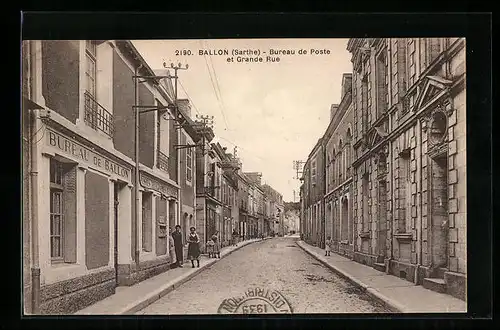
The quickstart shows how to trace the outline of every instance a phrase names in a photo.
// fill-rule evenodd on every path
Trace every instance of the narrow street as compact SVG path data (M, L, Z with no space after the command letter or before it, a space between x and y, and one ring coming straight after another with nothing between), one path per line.
M246 246L216 263L183 285L137 313L138 314L218 314L219 307L225 299L244 296L249 289L259 288L280 293L289 304L292 313L381 313L390 312L386 308L331 271L300 249L295 243L295 237L269 239ZM237 309L235 313L240 313Z

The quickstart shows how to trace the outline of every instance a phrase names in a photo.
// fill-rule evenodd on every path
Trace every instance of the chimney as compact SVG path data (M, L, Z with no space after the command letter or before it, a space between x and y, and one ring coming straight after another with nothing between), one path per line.
M190 118L191 118L191 107L188 99L178 99L177 102L179 109L179 110L185 114Z
M342 86L342 90L341 101L345 95L346 94L350 91L352 90L352 74L350 73L344 73L343 75Z
M337 111L337 110L339 106L338 104L333 104L331 105L330 114L330 121L332 121L336 111Z

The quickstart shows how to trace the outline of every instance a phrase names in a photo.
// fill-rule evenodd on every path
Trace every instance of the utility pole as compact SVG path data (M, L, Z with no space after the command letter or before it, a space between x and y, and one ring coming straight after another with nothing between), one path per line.
M174 114L177 119L180 119L181 115L178 106L178 70L187 70L189 66L187 63L183 68L180 62L177 66L171 63L169 68L164 61L163 65L165 68L174 70L174 77L168 75L170 79L174 79ZM182 211L182 201L181 170L181 148L177 148L177 182L179 186L178 207L177 213L178 219L177 224L180 224L181 217ZM182 124L177 126L178 131L177 136L179 146L180 145L182 130Z
M174 105L163 106L151 105L139 105L139 91L138 84L153 80L157 83L160 80L166 78L173 78L168 74L164 76L156 75L139 75L139 71L143 68L143 64L139 64L135 69L135 72L133 77L134 83L134 104L132 107L134 112L135 130L135 176L134 184L135 202L135 238L134 236L135 244L135 262L138 270L139 268L139 260L140 252L139 245L140 239L139 235L140 213L140 196L139 198L140 190L140 170L139 147L140 123L140 114L141 114L153 111L158 111L170 109L175 111L177 121L179 119L176 111L177 107L177 88L175 91L175 96ZM142 82L138 80L142 78ZM176 73L175 78L178 77ZM178 168L178 175L180 172ZM188 65L184 68L187 69ZM175 86L177 86L177 80Z
M303 170L303 166L306 162L299 160L294 160L293 163L293 169L296 170L296 175L295 179L300 179L300 175L303 173L302 168Z

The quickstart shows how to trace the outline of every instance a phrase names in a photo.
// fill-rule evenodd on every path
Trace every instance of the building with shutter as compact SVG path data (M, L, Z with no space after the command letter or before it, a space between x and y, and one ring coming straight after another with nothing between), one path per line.
M350 39L347 47L352 56L353 70L352 93L354 118L353 131L353 167L355 246L354 256L355 260L436 291L448 293L465 300L467 260L466 247L466 153L465 84L465 40L458 38L360 38Z
M24 123L33 135L23 145L30 161L25 170L39 175L31 175L25 184L30 192L25 203L31 207L24 219L24 231L30 228L25 238L24 270L33 275L25 284L26 313L51 314L71 313L114 293L117 285L130 285L168 269L170 261L168 253L168 228L180 222L179 188L177 151L175 145L179 144L171 110L151 111L139 115L139 150L138 187L136 181L134 133L134 105L137 97L137 104L146 108L171 105L173 101L163 84L150 79L139 84L135 94L133 77L136 71L140 76L154 76L153 72L130 41L98 40L76 41L31 41L23 43Z

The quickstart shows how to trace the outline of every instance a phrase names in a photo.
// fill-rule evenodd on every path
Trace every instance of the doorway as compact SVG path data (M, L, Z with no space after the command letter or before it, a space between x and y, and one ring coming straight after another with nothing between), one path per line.
M446 154L443 154L432 158L430 172L431 170L431 229L431 265L433 269L443 268L447 267L448 253L448 174L448 159Z

